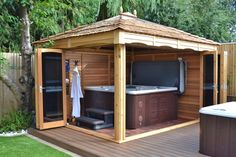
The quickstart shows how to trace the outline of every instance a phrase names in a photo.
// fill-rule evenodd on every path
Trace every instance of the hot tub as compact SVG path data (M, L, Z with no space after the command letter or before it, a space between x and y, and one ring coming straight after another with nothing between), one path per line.
M126 127L129 129L133 129L154 124L159 123L170 120L177 119L177 98L176 94L177 88L175 87L150 86L132 85L127 85L126 88ZM86 108L96 108L110 110L114 110L114 86L90 86L85 88L85 97L84 97Z
M136 85L127 85L126 88L126 94L135 95L146 94L153 93L164 92L173 91L177 91L177 87L172 87L156 86L152 86ZM114 93L114 86L89 86L85 87L85 90L99 91L102 92L110 92Z
M211 106L200 109L200 153L211 156L216 157L235 157L236 153L236 120L236 102L227 102L229 103L225 103Z

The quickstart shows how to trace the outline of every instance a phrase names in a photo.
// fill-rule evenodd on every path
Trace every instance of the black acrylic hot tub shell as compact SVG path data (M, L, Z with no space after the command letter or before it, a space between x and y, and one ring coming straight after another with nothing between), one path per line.
M173 61L156 61L150 62L138 61L133 63L132 65L132 69L131 80L132 84L138 85L159 86L173 87L177 87L180 94L182 94L184 91L186 72L186 62L180 59L181 60Z

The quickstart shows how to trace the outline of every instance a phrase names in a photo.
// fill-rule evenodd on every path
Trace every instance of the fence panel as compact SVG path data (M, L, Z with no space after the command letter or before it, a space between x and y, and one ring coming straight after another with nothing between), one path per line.
M3 55L7 60L10 66L6 67L6 73L13 81L19 85L19 78L22 74L22 62L21 58L20 53L5 53L1 52ZM17 108L19 105L16 100L13 94L5 84L0 80L0 118L5 114ZM34 73L34 57L32 57L32 66L31 64L32 70L33 75Z
M230 96L236 96L236 43L225 43L220 46L220 50L223 51L227 51L228 53L228 63L227 74L228 72L227 77L227 86L228 84L227 95Z

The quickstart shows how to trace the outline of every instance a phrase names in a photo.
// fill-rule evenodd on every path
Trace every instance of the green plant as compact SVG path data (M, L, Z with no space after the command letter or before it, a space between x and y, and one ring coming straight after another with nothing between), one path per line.
M5 115L0 122L0 133L5 132L15 131L19 131L23 129L26 129L31 125L32 121L32 116L31 114L21 110L15 110L17 111L13 111Z
M9 62L8 61L5 57L1 51L0 54L0 74L2 74L6 71L9 66Z

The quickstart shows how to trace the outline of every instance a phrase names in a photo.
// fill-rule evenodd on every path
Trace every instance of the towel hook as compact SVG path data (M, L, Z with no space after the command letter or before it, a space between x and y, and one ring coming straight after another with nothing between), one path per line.
M78 66L79 60L75 60L74 63L75 66Z

